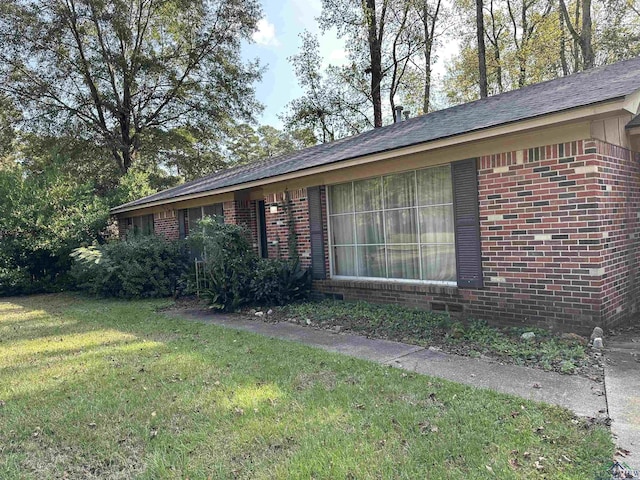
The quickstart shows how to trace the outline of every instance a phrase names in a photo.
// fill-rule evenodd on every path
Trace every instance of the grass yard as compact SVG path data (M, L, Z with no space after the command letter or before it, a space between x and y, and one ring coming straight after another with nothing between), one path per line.
M212 326L167 318L154 310L167 302L91 300L69 294L0 299L0 478L138 478L365 479L372 478L487 479L583 479L604 478L614 449L607 429L587 426L567 411L492 392L475 389L293 344Z

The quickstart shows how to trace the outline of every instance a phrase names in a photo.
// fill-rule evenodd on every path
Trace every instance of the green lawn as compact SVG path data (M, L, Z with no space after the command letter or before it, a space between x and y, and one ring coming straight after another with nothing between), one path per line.
M481 479L490 478L603 478L614 449L607 429L587 428L567 411L492 392L475 389L293 344L212 326L167 318L154 310L167 302L90 300L69 294L0 299L0 478L194 478L331 478Z

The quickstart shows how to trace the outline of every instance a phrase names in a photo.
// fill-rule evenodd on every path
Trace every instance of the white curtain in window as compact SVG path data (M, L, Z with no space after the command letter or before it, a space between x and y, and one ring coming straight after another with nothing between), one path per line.
M333 268L334 275L450 282L456 280L454 220L450 166L442 166L330 186L328 190Z
M351 276L356 276L355 253L355 247L349 246L344 246L342 247L334 247L334 271L336 275Z
M329 195L331 207L331 213L334 214L353 212L353 192L351 183L345 183L347 184L334 185L330 187L330 195Z
M354 182L355 210L359 212L367 211L380 210L382 209L382 186L380 178L371 179Z
M390 175L384 177L384 194L385 198L384 207L386 209L405 207L411 207L415 205L415 189L416 183L415 172L408 172L406 173Z

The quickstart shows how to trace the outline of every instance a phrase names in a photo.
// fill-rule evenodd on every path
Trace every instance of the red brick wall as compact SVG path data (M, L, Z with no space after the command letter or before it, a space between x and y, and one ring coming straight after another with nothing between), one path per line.
M297 240L297 248L302 267L310 266L311 259L309 218L306 189L288 191L289 199L287 203L285 191L265 196L265 219L267 235L268 257L273 258L285 259L290 258L288 241L289 237L289 227L290 215L287 208L291 208L294 223L294 230ZM271 207L277 207L277 213L271 213Z
M175 240L179 239L179 231L178 216L176 210L170 210L157 213L154 214L154 233L159 236L163 236L170 240Z
M246 228L249 234L249 238L256 254L258 250L257 236L256 201L250 200L236 200L225 202L223 206L224 223L229 224L233 224L242 226Z
M454 312L500 324L535 325L554 329L586 332L596 325L610 327L638 308L637 299L640 292L635 275L638 251L640 199L638 164L628 151L598 142L586 140L488 156L479 159L479 194L484 283L483 289L461 289L438 286L331 280L313 283L318 291L338 295L346 299L363 299L387 303L398 303Z
M591 141L586 147L597 151L600 193L600 220L602 227L602 250L604 271L602 295L602 315L607 321L607 327L614 326L632 318L638 321L637 311L640 307L640 288L638 276L638 260L640 252L640 155L610 144L599 141Z

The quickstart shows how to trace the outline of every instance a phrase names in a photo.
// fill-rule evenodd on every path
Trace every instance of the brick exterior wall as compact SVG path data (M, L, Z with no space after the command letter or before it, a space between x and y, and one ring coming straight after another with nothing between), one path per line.
M313 282L316 293L346 299L401 304L450 313L465 318L482 318L495 324L540 326L552 329L586 333L596 325L610 328L627 320L640 309L640 282L638 278L638 265L640 252L640 155L597 140L585 140L481 157L478 162L480 225L484 287L479 289L460 289L456 287L361 280L349 281L330 279ZM289 207L293 218L299 253L303 266L310 267L310 234L306 188L268 195L264 198L268 254L269 258L289 258ZM225 223L244 225L250 233L254 248L258 248L256 200L227 201L223 204ZM155 232L169 238L179 238L177 212L171 211L154 215ZM325 187L321 187L327 277L330 271ZM125 220L119 219L120 235L124 232Z
M225 202L223 205L224 224L233 224L243 226L249 233L249 239L255 252L258 252L257 232L256 201L248 200L236 200Z
M311 247L307 197L306 188L269 195L265 197L265 218L267 237L268 258L289 259L289 224L291 215L294 221L294 230L297 240L297 249L302 267L309 267L311 263ZM277 207L277 213L271 213L271 207ZM287 211L291 207L291 214ZM285 198L288 193L289 199Z
M159 236L163 236L169 240L175 240L179 239L179 231L178 216L176 210L169 210L154 214L154 233Z
M361 299L378 302L403 304L436 310L447 310L457 315L485 319L495 324L534 325L558 330L587 332L595 325L611 327L627 319L637 308L640 291L636 277L638 249L640 200L640 175L637 157L623 149L597 141L586 140L480 157L478 174L483 272L485 279L484 287L480 289L359 281L328 280L314 282L317 291L349 300Z
M602 317L608 320L607 326L614 326L634 317L640 308L640 287L638 276L638 262L640 251L640 155L610 144L594 140L587 146L597 151L601 205L600 212L603 237L602 242L603 268L605 272L602 283Z

